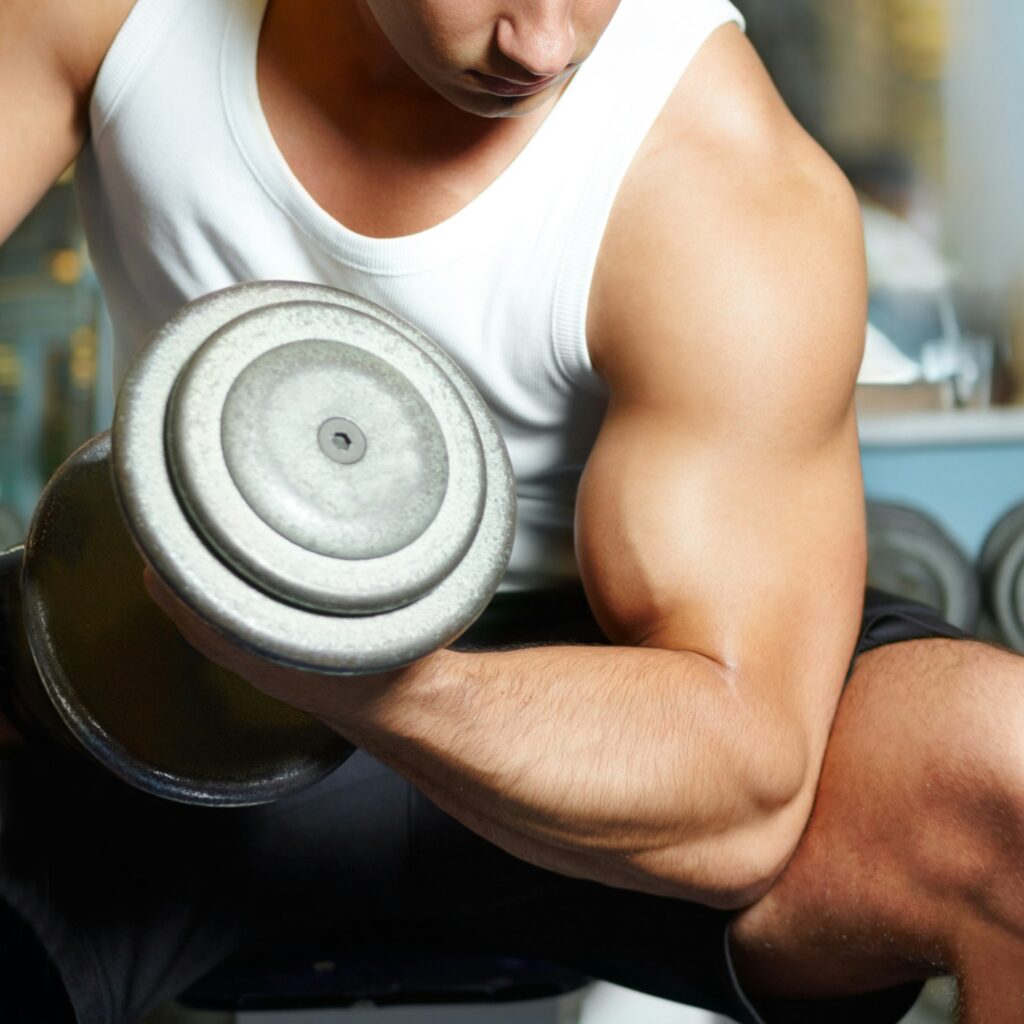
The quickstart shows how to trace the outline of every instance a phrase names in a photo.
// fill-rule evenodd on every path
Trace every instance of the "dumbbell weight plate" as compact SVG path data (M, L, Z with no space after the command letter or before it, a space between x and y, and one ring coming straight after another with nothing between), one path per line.
M187 306L159 331L134 362L119 395L113 435L113 457L118 497L137 544L172 589L200 615L239 644L280 663L340 674L373 672L400 666L450 643L480 614L505 570L514 529L514 490L507 455L496 425L472 384L444 352L404 321L377 306L329 288L289 283L262 282L232 287ZM215 535L223 481L230 480L247 513L260 501L246 501L247 475L260 458L226 451L215 427L215 411L229 409L231 384L273 350L275 337L283 345L326 342L357 347L391 361L388 345L406 352L400 371L427 399L445 441L448 479L440 510L409 547L421 546L415 559L402 546L385 555L339 561L304 547L301 525L261 523L289 545L296 564L307 568L306 555L326 563L321 578L288 568L284 580L254 564L259 555L251 518L234 539ZM251 337L263 335L247 350L254 359L239 370L219 341L229 337L249 345ZM322 599L333 586L352 580L351 592L341 585L336 600L362 614L324 614ZM389 583L387 559L407 559L416 571L411 584L397 569ZM482 452L486 488L481 505L472 449ZM298 578L314 582L288 602L280 597ZM260 389L269 387L264 376L240 402L258 405ZM307 423L306 436L316 446L322 425L317 415ZM196 354L200 360L210 359L211 375L187 369ZM329 417L360 419L341 401ZM164 411L183 372L182 397L175 396L165 427ZM318 452L324 469L347 469ZM453 525L434 525L450 509ZM275 481L285 488L294 485L283 472ZM377 435L367 436L367 459ZM376 341L365 341L367 322ZM316 327L302 328L309 314ZM326 585L328 573L342 574ZM446 383L436 383L436 368Z
M1020 652L1024 652L1024 532L1017 537L1001 561L993 585L994 604L999 623L1010 646Z
M0 704L16 728L29 740L55 740L70 749L81 750L47 695L34 662L23 624L24 619L21 594L22 571L25 559L25 546L19 544L0 553L0 685L3 689Z
M171 397L165 437L178 498L187 506L193 523L239 573L282 600L329 612L374 613L407 604L436 586L460 564L475 536L486 492L481 445L473 419L450 379L424 351L381 321L343 306L305 302L272 304L237 318L215 333L184 366ZM363 455L343 463L323 428L344 420Z
M1007 643L1018 651L1024 652L1024 502L1012 508L1001 517L987 535L979 560L979 572L985 586L990 606Z
M936 609L952 624L967 631L975 629L980 609L980 587L972 565L957 545L932 518L910 507L871 501L867 507L869 559L868 578L870 584L888 592L920 602Z
M142 580L143 566L120 517L111 482L109 436L104 434L90 441L60 468L45 490L33 518L22 571L21 592L24 627L40 680L21 680L23 705L40 707L30 688L41 685L73 739L124 780L157 795L184 802L226 806L259 803L295 792L325 776L349 755L353 747L311 716L266 697L252 686L209 662L188 646L146 593Z

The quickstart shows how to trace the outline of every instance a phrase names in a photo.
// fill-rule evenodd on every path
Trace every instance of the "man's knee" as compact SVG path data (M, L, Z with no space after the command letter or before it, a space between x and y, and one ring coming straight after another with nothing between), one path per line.
M1018 939L1024 929L1024 881L1018 867L1024 846L1024 755L1019 738L1024 732L1024 659L976 642L933 639L891 645L862 655L841 701L811 822L790 866L766 898L737 920L732 934L747 977L779 995L818 990L833 984L836 991L855 991L867 978L892 984L959 968L959 954L977 933Z

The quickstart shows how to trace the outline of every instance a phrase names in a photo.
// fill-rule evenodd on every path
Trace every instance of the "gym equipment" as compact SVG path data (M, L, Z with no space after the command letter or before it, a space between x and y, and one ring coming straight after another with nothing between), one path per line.
M14 508L8 504L0 502L0 552L18 544L23 540L25 532L23 521Z
M142 583L143 558L188 606L237 644L278 663L342 676L395 669L452 642L485 609L506 567L514 529L514 481L500 432L470 381L442 350L405 322L375 305L326 287L261 281L233 287L188 304L154 335L132 364L119 395L112 433L89 441L62 466L45 490L28 531L19 598L26 650L22 705L38 705L41 688L70 736L126 781L161 796L192 803L235 805L270 801L319 780L351 753L351 746L310 716L270 699L194 652L150 600Z
M1006 642L1019 652L1024 652L1024 502L1010 508L993 526L986 538L979 558L978 569L984 586L990 609L1001 629Z
M132 365L119 394L113 430L113 460L117 491L135 540L157 572L199 614L242 645L279 662L320 671L370 672L395 668L452 641L485 607L507 564L514 524L514 489L505 446L488 410L466 376L443 351L404 321L375 305L328 288L263 281L227 289L187 306L159 331ZM361 440L338 429L326 445L325 424L338 418L356 422L367 442L360 460L344 465L324 453Z
M915 508L896 504L868 501L867 506L868 548L868 582L879 589L920 602L936 609L952 624L966 631L972 631L977 624L981 605L980 585L973 567L959 547L935 520Z

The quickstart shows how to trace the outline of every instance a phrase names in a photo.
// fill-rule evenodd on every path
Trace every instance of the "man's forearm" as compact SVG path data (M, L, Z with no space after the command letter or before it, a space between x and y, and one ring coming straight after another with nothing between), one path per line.
M624 647L546 646L485 653L438 652L391 681L332 679L314 712L338 731L406 776L447 812L516 855L543 866L613 884L714 902L727 899L735 878L745 877L744 852L752 842L769 841L779 814L806 815L808 808L791 808L806 768L787 740L785 725L751 700L723 667L697 653Z

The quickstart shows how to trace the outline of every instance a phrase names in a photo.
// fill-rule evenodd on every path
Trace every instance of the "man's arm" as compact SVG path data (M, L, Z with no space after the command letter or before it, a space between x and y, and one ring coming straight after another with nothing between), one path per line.
M779 108L766 125L758 113L747 122L713 97L728 88L728 63L750 58L740 36L710 42L682 85L679 109L670 108L631 172L609 229L594 286L591 329L594 361L611 388L609 411L580 487L577 522L577 553L588 598L615 647L552 646L486 653L440 652L384 678L332 679L293 673L248 659L175 612L193 643L271 694L306 708L403 774L467 826L521 857L561 872L722 906L742 905L763 891L786 863L807 821L828 732L860 618L865 566L862 499L852 394L864 333L863 263L856 206L839 174ZM757 66L734 72L750 106L765 102ZM702 76L711 80L701 139L686 129L685 117L702 96Z
M87 132L87 106L95 74L112 39L131 7L134 0L96 0L84 4L75 0L0 0L0 207L0 242L4 241L82 148Z

